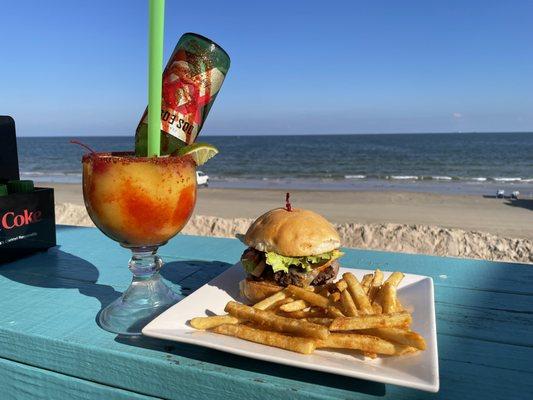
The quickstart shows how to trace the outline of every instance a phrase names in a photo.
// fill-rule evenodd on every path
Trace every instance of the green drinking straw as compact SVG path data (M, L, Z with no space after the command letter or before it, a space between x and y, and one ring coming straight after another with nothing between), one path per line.
M160 137L161 115L162 77L163 43L164 21L164 0L149 0L149 69L148 90L149 94L148 103L148 144L147 157L160 156Z

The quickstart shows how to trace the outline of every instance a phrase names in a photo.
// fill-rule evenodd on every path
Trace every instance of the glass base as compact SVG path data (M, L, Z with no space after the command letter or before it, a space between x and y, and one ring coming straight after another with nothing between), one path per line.
M162 265L161 259L155 253L156 249L133 249L133 255L129 265L130 269L134 274L133 280L129 288L124 292L122 296L110 304L101 311L98 318L99 325L104 329L113 333L130 336L139 336L144 326L168 308L183 298L171 290L163 281L158 271Z

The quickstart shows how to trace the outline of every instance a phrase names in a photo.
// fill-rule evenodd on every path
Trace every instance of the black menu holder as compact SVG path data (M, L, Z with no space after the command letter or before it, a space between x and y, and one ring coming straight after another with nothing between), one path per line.
M54 190L50 188L35 187L33 192L25 193L11 193L0 197L0 263L8 261L39 251L45 250L56 245L55 215L54 208ZM19 180L19 170L15 126L15 122L10 116L0 116L0 184L4 184L11 180Z

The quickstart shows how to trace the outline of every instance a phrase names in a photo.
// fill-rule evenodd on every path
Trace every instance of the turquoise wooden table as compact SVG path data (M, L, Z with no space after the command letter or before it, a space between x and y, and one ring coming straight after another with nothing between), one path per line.
M348 249L342 263L346 266L402 271L432 276L435 283L441 390L435 394L256 361L204 348L146 338L130 339L119 337L100 329L94 319L99 310L117 297L127 287L130 277L126 264L130 254L95 229L58 226L58 248L0 266L0 399L148 399L157 398L180 399L369 399L379 397L399 399L522 399L533 398L533 266ZM185 236L178 236L160 250L167 263L161 273L175 290L187 295L233 264L241 254L243 246L238 240Z

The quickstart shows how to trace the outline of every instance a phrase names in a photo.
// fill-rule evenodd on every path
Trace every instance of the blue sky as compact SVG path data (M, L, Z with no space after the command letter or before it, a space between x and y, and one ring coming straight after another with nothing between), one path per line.
M182 33L192 31L208 36L223 46L232 57L232 67L203 130L203 134L365 133L533 130L533 1L296 1L188 1L166 0L165 63ZM147 0L79 1L6 1L2 2L2 23L0 27L0 113L16 117L19 135L133 135L146 103Z

